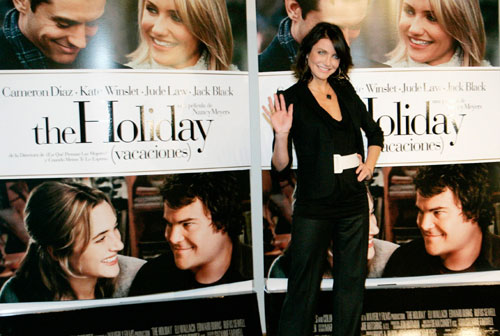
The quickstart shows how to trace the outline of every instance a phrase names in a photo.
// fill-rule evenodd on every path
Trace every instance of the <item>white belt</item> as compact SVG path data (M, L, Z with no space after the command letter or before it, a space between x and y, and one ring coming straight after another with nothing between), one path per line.
M333 162L334 174L338 174L342 173L344 169L348 169L358 167L360 163L360 162L359 158L357 154L352 154L343 156L338 154L334 154L333 157Z

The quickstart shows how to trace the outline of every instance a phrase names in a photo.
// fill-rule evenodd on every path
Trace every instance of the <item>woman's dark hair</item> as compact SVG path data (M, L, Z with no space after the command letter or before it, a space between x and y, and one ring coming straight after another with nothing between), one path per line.
M76 295L71 286L69 280L71 276L78 276L70 265L69 258L73 255L75 245L83 243L82 252L87 247L90 240L90 213L95 207L103 202L111 204L108 198L103 192L85 185L75 183L45 182L34 189L29 196L25 210L25 224L30 236L30 243L26 254L20 267L17 271L13 284L20 301L48 301L66 299L77 299ZM95 288L95 298L111 297L114 288L114 279L99 278Z
M352 59L350 53L350 49L346 41L340 28L333 24L323 22L317 24L304 38L300 45L295 64L293 67L295 77L302 82L308 82L312 77L307 58L313 47L318 41L324 38L329 39L332 43L337 55L340 60L339 67L330 77L336 77L344 79L349 79L348 74L349 69L352 67Z

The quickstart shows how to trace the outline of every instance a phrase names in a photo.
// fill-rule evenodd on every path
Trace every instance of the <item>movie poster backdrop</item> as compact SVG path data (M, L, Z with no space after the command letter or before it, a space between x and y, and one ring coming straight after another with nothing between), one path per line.
M350 76L351 82L370 113L383 130L385 142L370 189L374 199L374 211L378 224L377 233L370 243L389 257L397 247L422 237L417 224L416 192L413 179L419 166L445 164L471 164L488 161L490 192L494 213L487 231L497 239L499 234L498 192L499 140L496 127L490 123L498 123L498 93L500 86L498 26L498 1L471 1L466 4L480 6L486 37L486 46L481 67L451 67L426 67L410 62L411 66L399 65L391 69L387 63L389 59L388 53L394 50L399 41L398 22L401 1L361 1L336 1L335 6L355 6L359 9L365 8L363 19L351 28L357 28L357 34L351 35L349 40L354 63ZM295 175L291 174L287 180L278 181L271 179L270 168L272 152L272 126L261 110L261 141L264 214L264 265L267 278L268 303L274 301L286 287L286 283L280 283L277 278L286 278L286 264L282 259L290 240ZM286 14L283 1L257 1L259 53L264 52L275 36L279 26ZM285 90L297 81L289 71L259 72L260 106L268 104L267 98L279 90ZM438 329L427 331L400 327L390 321L390 327L367 331L365 335L433 335ZM410 277L401 282L410 286L427 286L448 281L438 277ZM318 318L315 335L328 334L332 322L322 317L321 309L329 310L326 301L318 313ZM269 335L273 335L272 327L279 315L280 304L268 306L266 311ZM383 276L383 269L373 268L368 284ZM401 284L400 279L380 279L374 286L390 283ZM334 262L331 255L325 255L325 267ZM496 327L484 333L498 334L498 321ZM497 275L487 275L483 281L492 281ZM481 283L480 277L477 273L468 278L470 282L474 276ZM471 325L472 329L479 331L478 324ZM328 291L332 283L321 288ZM322 298L331 294L323 291ZM472 40L480 35L472 33ZM325 279L332 276L326 271Z
M149 12L153 15L166 3L143 1L126 2L107 0L102 16L86 28L91 31L75 62L63 66L51 65L46 70L42 65L27 71L21 66L0 72L0 104L3 114L1 133L6 144L0 153L1 219L2 284L12 277L22 262L30 237L23 224L24 205L34 187L46 181L60 181L84 184L103 191L111 197L123 246L119 260L128 274L124 289L113 293L114 297L124 297L136 271L144 262L171 251L165 235L166 223L163 217L164 204L160 189L165 178L174 174L193 175L204 173L235 176L241 198L231 195L241 208L242 227L234 242L245 247L245 264L239 269L245 276L224 278L220 283L241 283L241 287L227 291L250 292L252 275L249 179L249 108L247 62L246 1L221 0L216 3L228 8L226 17L223 11L204 11L190 22L178 22L163 26L166 30L159 35L169 36L170 40L155 37L155 42L179 46L190 37L178 38L171 29L184 30L201 25L197 21L213 14L221 24L207 33L217 39L222 32L230 43L211 49L201 47L199 59L195 67L174 66L165 69L156 59L151 67L138 68L129 64L132 52L140 45L138 5L147 3ZM0 0L0 21L2 27L15 28L17 20L7 20L14 14L11 1ZM219 57L231 55L226 71L206 67L209 56ZM57 31L73 31L80 27L78 22L70 22L70 27L63 27L67 22L53 15L49 18L57 21ZM170 22L178 19L176 10L165 11L161 8L162 14L168 13ZM39 6L31 15L48 15ZM44 39L44 30L40 28L38 38ZM189 5L205 5L204 1L193 2ZM222 21L229 22L229 27L222 28ZM175 291L193 288L175 287ZM190 56L181 52L179 59ZM54 6L54 1L40 5ZM9 42L5 42L4 51L8 50ZM212 333L223 332L214 328Z
M224 171L237 175L246 198L242 202L247 222L240 236L241 243L250 245L248 178L249 157L248 96L245 1L226 0L234 42L233 66L230 72L179 70L159 71L137 70L104 71L26 71L2 72L0 102L4 118L0 125L5 145L0 152L0 174L2 189L2 229L4 268L1 274L7 279L19 265L30 237L20 224L20 212L32 186L47 180L69 180L93 186L109 193L118 216L118 225L124 245L123 254L141 260L149 259L170 250L164 236L163 203L158 191L164 176L170 174L193 174L203 171ZM355 69L351 74L352 82L368 109L385 133L385 146L371 187L381 240L399 245L419 236L415 218L415 190L410 186L415 166L443 163L499 161L499 141L496 130L499 101L498 1L480 0L487 40L485 58L494 67L453 69ZM78 67L96 69L121 67L130 61L126 56L139 45L137 3L108 0L96 34L81 53L84 62ZM288 244L293 181L270 181L267 176L271 155L272 129L263 116L261 120L263 181L264 197L264 240L266 273ZM384 66L388 54L398 43L398 1L370 0L358 37L351 44L355 60L370 60L374 67ZM475 305L481 310L450 312L453 307L438 307L442 312L422 313L428 306L406 317L410 322L403 321L402 316L386 314L370 305L372 314L363 317L370 335L399 335L399 325L408 327L410 333L425 334L410 327L417 320L431 319L431 323L453 324L455 320L435 321L438 316L445 318L442 310L474 328L483 323L493 335L498 324L494 304ZM259 52L263 51L274 36L276 27L285 15L282 0L270 1L257 0L257 17ZM293 77L287 73L260 74L260 105L267 103L267 96L294 83ZM496 220L489 229L498 236L498 188L491 193L496 202ZM316 328L328 332L330 317L319 315ZM413 278L408 283L425 285L439 281ZM0 11L5 14L11 6L10 1L0 0ZM230 326L224 330L212 329L213 334L230 331ZM387 311L397 312L401 307L387 307ZM268 322L277 311L270 309ZM391 328L384 329L384 323L389 323Z

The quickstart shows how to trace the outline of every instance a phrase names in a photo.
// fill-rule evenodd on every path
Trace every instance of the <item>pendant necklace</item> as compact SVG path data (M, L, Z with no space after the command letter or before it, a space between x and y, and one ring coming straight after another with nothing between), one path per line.
M326 89L327 93L321 92L323 91L316 89L318 88L313 88L308 85L312 91L314 91L320 94L321 95L325 95L326 99L331 100L332 98L332 93L328 93L328 88Z
M325 94L327 99L330 100L332 99L332 95L329 93L327 93ZM313 88L311 88L313 91L321 93L321 91ZM322 94L324 94L323 92Z

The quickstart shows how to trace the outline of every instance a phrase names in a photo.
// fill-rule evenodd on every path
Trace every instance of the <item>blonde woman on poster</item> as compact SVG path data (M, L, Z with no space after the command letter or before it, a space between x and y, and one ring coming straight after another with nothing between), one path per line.
M106 195L100 191L81 184L69 184L57 182L46 182L34 188L27 202L25 210L25 222L30 238L28 249L20 267L14 276L5 283L0 292L0 303L87 299L93 299L111 297L117 291L128 293L122 286L130 286L133 277L143 261L134 258L118 256L118 252L124 248L118 229L115 211ZM121 268L125 268L133 273L126 276Z
M233 53L233 37L225 0L193 0L189 1L179 0L140 0L138 4L139 8L139 22L140 42L138 48L128 56L130 61L127 65L136 69L178 69L201 70L237 70L236 66L231 64Z
M399 42L395 49L388 54L389 58L387 64L394 67L441 66L489 66L489 62L484 59L486 43L484 24L478 0L400 0L400 8L398 24Z

